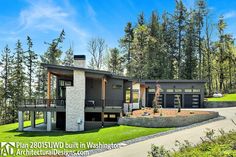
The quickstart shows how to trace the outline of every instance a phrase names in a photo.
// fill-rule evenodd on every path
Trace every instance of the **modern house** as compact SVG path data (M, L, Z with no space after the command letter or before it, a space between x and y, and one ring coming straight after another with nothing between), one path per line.
M184 80L159 80L161 81L150 80L136 81L126 77L115 75L108 71L96 70L85 68L85 55L74 55L74 66L67 66L44 64L43 65L47 70L48 75L47 84L47 99L33 100L25 100L18 108L19 131L25 130L23 124L25 111L30 111L31 117L31 127L35 127L35 112L44 112L44 114L47 131L52 131L52 118L55 123L57 128L68 131L82 131L96 128L100 128L104 126L109 126L117 124L118 118L123 116L124 110L127 105L131 106L135 109L143 107L151 107L154 96L155 88L156 84L159 84L161 88L161 94L159 98L160 104L164 107L175 107L176 97L178 96L181 100L182 107L202 107L204 96L204 81ZM51 85L53 83L52 79L56 79L56 85ZM55 86L56 89L51 88Z

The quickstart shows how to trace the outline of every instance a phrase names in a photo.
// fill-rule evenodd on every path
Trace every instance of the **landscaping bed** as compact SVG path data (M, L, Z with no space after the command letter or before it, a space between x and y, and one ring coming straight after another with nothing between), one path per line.
M137 126L143 127L160 128L169 127L167 128L174 127L181 127L205 121L219 116L218 112L209 111L183 110L181 112L177 112L177 109L163 109L159 111L159 113L154 114L152 109L150 108L146 108L148 109L136 110L138 111L133 111L132 115L120 118L118 122L118 124L122 125Z
M159 117L162 113L162 117L168 117L185 116L198 115L205 114L209 114L212 112L206 111L185 110L181 110L181 112L178 112L177 109L165 109L159 110L159 112L154 114L153 109L151 108L144 108L146 109L137 110L133 111L131 116L129 117L139 117L145 114L146 113L150 114L149 115L144 117Z

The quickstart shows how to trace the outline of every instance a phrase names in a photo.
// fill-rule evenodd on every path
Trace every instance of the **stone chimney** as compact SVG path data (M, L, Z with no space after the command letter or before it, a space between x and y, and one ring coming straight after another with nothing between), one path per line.
M86 64L86 56L84 55L74 55L74 66L76 67L85 68Z

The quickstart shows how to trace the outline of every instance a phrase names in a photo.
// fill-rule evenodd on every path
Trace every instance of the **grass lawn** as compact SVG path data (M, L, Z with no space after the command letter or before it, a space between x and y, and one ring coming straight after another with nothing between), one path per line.
M223 97L219 98L209 98L206 100L211 101L236 101L236 94L225 94Z
M19 132L17 131L18 123L13 123L15 124L9 124L0 126L0 141L9 142L19 142L23 143L38 142L62 142L71 143L75 142L80 143L84 143L88 142L99 143L99 142L107 144L112 143L117 143L126 140L133 139L139 137L157 133L167 131L174 128L145 128L141 127L125 126L119 126L109 127L91 131L72 133L65 132L61 131L57 132ZM28 120L26 123L25 121L25 126L29 126L30 122ZM41 120L37 120L36 123L40 123L43 121ZM86 148L80 148L77 150L84 150L88 148Z

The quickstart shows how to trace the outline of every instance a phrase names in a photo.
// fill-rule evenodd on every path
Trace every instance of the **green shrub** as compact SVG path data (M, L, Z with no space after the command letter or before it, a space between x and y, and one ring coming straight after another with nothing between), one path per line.
M152 145L151 147L151 151L149 152L148 153L148 157L171 157L171 155L169 151L165 150L166 149L162 146L159 147L159 146Z

